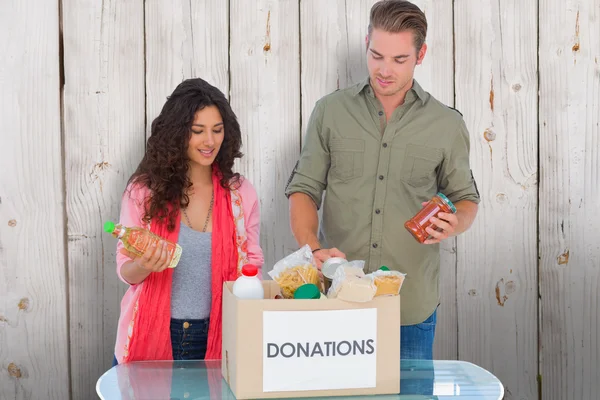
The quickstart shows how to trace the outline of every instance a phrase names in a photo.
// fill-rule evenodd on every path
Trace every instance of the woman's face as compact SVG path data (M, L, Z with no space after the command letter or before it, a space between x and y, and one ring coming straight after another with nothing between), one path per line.
M225 133L222 117L217 107L213 105L204 108L196 112L194 120L191 127L191 135L188 146L188 157L191 163L203 166L211 166L217 155L223 142Z

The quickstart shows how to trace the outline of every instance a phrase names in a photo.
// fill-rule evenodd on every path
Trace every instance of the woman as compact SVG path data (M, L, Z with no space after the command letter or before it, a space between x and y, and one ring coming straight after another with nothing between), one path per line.
M180 244L183 250L177 268L167 268L170 262L163 242L139 258L128 252L118 241L117 270L118 277L130 286L122 301L115 351L115 364L138 360L221 359L222 286L224 281L236 280L243 264L250 263L262 268L263 257L259 242L259 207L256 193L250 182L232 171L235 158L240 158L241 134L236 117L222 92L201 79L190 79L181 83L167 100L159 116L153 121L145 155L138 168L130 179L122 200L120 224L145 227L167 240Z

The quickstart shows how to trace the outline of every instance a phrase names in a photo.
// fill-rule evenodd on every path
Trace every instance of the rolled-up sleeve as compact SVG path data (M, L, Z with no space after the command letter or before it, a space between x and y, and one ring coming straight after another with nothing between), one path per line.
M314 109L309 119L304 142L299 159L290 177L284 193L288 198L291 194L299 192L304 193L310 196L318 208L320 207L323 193L327 185L327 177L330 166L330 155L327 141L324 137L323 119L324 115L324 107L323 100L319 100L316 104Z
M454 203L463 200L471 201L477 204L480 202L480 196L470 166L469 158L470 144L468 131L463 120L461 119L456 130L454 140L450 149L446 153L443 161L438 172L438 189L443 193Z

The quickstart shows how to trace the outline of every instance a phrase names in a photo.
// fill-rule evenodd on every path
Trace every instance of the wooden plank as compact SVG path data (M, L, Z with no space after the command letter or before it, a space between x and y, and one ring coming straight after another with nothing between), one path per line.
M415 73L415 78L423 88L440 101L452 107L454 106L454 68L452 3L429 0L419 0L414 2L426 15L428 23L427 43L428 49L422 65L417 67ZM434 359L457 359L458 353L458 332L456 290L456 238L442 242L440 249L440 297L440 305L437 312L436 334L434 344Z
M347 50L346 60L347 66L346 66L348 85L358 82L365 78L368 73L367 64L365 39L367 34L371 7L379 0L361 0L347 1L344 2L345 19L342 28L344 31Z
M68 249L72 382L73 399L94 398L96 380L112 364L118 319L120 314L120 302L126 286L118 280L115 269L116 240L104 233L102 227L105 220L118 220L121 198L127 180L136 167L144 152L144 59L143 2L64 0L63 5L64 52L64 140L65 152L68 229Z
M2 56L0 102L0 237L0 399L20 400L31 399L69 399L68 331L67 324L67 296L65 258L65 228L63 203L60 104L59 37L59 11L57 2L3 1L0 16L0 52Z
M362 0L350 2L338 0L323 8L320 0L301 0L300 5L301 59L302 69L301 73L302 111L302 137L305 132L307 122L317 100L326 95L340 88L344 88L363 80L368 74L366 60L365 38L369 19L369 9L377 0Z
M540 367L543 399L597 399L600 379L600 347L599 314L600 251L597 228L600 223L598 200L600 193L600 113L600 5L597 0L564 1L552 0L540 0L539 62L540 68L540 169L544 172L540 184L540 252L541 344Z
M188 78L201 78L217 87L227 95L229 90L228 57L229 36L228 31L228 1L217 0L197 2L198 1L178 0L169 2L153 0L145 2L146 59L147 119L147 135L149 135L151 123L159 114L167 98L179 83Z
M354 59L350 59L349 54L347 32L345 28L347 23L346 19L345 0L336 0L328 7L321 7L322 2L318 0L301 0L300 5L300 29L301 87L301 143L306 132L306 126L316 102L322 97L340 88L344 88L354 83L350 79L348 71L349 65L363 65L364 52L359 49L364 49L364 41L353 44ZM293 158L297 159L300 153L300 146ZM366 31L366 26L362 28L363 35ZM362 73L366 75L366 64ZM358 82L361 77L357 76Z
M479 214L472 228L465 234L458 237L457 293L459 332L459 359L471 361L491 371L504 383L507 399L537 399L537 228L537 128L535 116L537 111L537 84L536 67L537 26L531 16L536 14L536 3L514 0L498 1L456 0L455 7L456 107L462 112L471 135L471 155L472 167L482 198Z
M265 258L263 276L271 269L274 263L297 248L289 227L288 203L284 193L285 186L299 153L300 132L299 41L299 9L297 0L258 0L251 2L243 0L230 0L231 45L230 49L231 99L232 106L241 124L244 156L237 166L239 171L252 182L258 193L261 209L261 244Z

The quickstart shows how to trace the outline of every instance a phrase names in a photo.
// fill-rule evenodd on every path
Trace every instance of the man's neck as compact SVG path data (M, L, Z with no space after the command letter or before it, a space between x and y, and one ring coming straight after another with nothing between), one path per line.
M409 90L413 87L414 82L415 81L411 80L410 84L408 84L397 93L391 96L381 96L375 92L375 95L382 105L388 121L395 109L404 104L406 96Z

